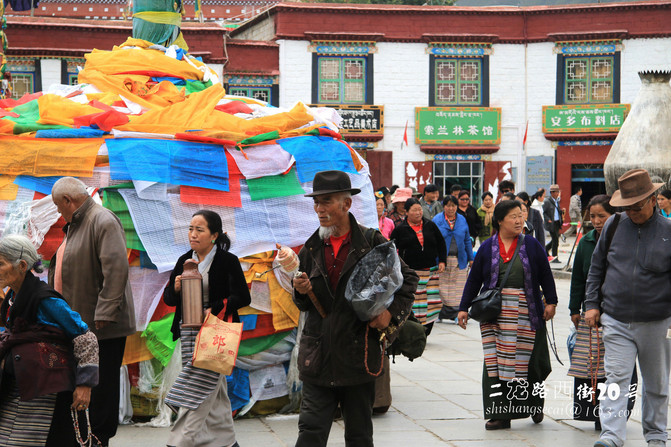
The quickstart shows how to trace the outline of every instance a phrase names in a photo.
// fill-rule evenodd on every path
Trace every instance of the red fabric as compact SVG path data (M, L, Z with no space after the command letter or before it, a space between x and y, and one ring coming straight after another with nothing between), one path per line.
M172 78L186 79L180 76L176 76L175 74L156 71L138 70L140 71L127 71L115 73L108 73L111 74L120 75L124 74L133 75L139 75L146 76L152 78L161 78L165 77Z
M342 140L342 135L338 132L332 130L326 127L319 127L318 130L320 136L329 136L333 138L338 140Z
M92 100L87 104L89 105L104 111L115 110L110 106L108 105L96 100Z
M184 133L175 133L175 139L198 142L207 143L212 143L222 145L236 146L236 142L231 140L227 140L209 137L203 136L193 132L188 132Z
M175 312L175 306L169 306L161 299L158 304L149 322L157 321L170 314Z
M241 198L240 182L244 177L238 167L232 155L225 151L228 166L229 178L229 191L221 191L184 185L180 186L180 198L182 202L203 205L214 205L234 207L242 207Z
M243 330L241 340L244 340L274 334L277 332L273 325L273 321L272 314L261 314L257 316L257 320L255 329L251 330Z
M246 113L250 114L254 111L245 103L241 101L234 100L228 103L215 106L215 110L221 111L230 114L242 113Z
M329 240L324 241L325 246L324 253L324 259L326 264L329 281L332 290L335 291L340 275L348 254L351 242L350 231L347 234L339 238L329 238ZM334 250L335 246L331 244L335 241L339 245L338 250Z
M37 252L46 260L50 260L55 254L58 248L62 243L64 236L62 229L66 222L61 216L57 222L53 225L46 234L43 242Z
M507 251L505 249L501 238L499 236L498 243L499 243L500 255L502 258L504 263L505 263L509 262L514 254L517 244L518 239L516 237L513 242Z
M43 94L40 92L36 92L38 93L26 94L18 100L12 99L8 99L0 100L0 108L12 108L22 104L24 104L40 97Z
M7 116L16 118L20 116L20 115L14 112L9 111L2 109L0 109L0 117L4 117Z
M403 142L404 142L407 147L408 145L408 133L407 135L408 127L408 121L406 121L405 129L404 131Z
M424 243L423 230L423 224L420 220L420 224L416 226L411 224L408 222L410 226L415 232L421 246L423 247Z
M74 118L74 127L81 127L95 125L101 130L109 132L116 126L125 124L129 122L128 116L113 109L99 113L81 116Z

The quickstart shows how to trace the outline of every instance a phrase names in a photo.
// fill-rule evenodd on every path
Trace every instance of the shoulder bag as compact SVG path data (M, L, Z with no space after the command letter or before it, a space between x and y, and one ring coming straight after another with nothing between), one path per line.
M509 276L513 263L518 255L520 246L524 241L524 235L521 235L515 250L500 286L496 288L483 291L472 301L469 313L469 317L481 323L486 323L494 321L500 315L502 307L502 297L501 292Z

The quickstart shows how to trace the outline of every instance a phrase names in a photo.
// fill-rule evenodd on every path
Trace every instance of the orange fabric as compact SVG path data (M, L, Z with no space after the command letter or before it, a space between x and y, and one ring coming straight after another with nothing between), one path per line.
M100 113L100 109L87 105L81 104L54 94L47 94L38 98L38 102L40 118L37 122L41 124L74 126L74 118L79 116Z
M5 200L12 201L16 199L18 191L18 185L14 184L10 184L0 188L0 200Z
M275 131L282 133L305 125L313 121L313 117L308 113L303 104L299 103L290 111L268 116L248 120L218 111L211 111L203 129L226 129L232 135L236 134L244 136L243 138L227 138L224 133L218 138L229 139L233 139L239 141L254 135ZM209 136L217 137L214 134Z
M97 154L104 140L96 138L78 139L74 138L64 139L51 139L10 136L0 136L0 164L4 175L30 175L39 177L48 176L61 176L92 177Z
M153 359L154 357L147 347L145 342L141 336L142 332L136 332L136 333L127 337L122 364L125 365Z

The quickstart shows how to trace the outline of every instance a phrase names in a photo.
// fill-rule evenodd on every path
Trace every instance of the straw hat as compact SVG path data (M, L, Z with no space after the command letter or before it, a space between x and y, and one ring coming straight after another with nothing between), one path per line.
M398 188L395 193L393 200L392 198L392 203L403 203L407 201L408 199L412 198L412 190L409 188Z
M618 178L619 189L615 191L610 201L610 205L620 207L632 205L650 196L658 189L664 185L664 183L652 183L648 172L644 169L634 169L627 172Z
M352 188L350 178L346 173L341 171L332 170L330 171L324 171L316 173L313 182L313 192L310 194L306 194L305 197L311 197L342 192L349 192L353 195L360 193L360 189Z

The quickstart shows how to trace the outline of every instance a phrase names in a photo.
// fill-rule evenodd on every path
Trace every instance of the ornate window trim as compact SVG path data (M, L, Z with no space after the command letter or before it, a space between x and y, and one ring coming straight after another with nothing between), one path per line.
M604 55L612 55L623 50L622 39L602 39L600 40L564 41L556 41L552 53L567 56L581 56Z
M372 41L344 41L313 40L309 46L308 51L319 55L346 56L365 56L371 54L377 53L377 49L376 42Z

